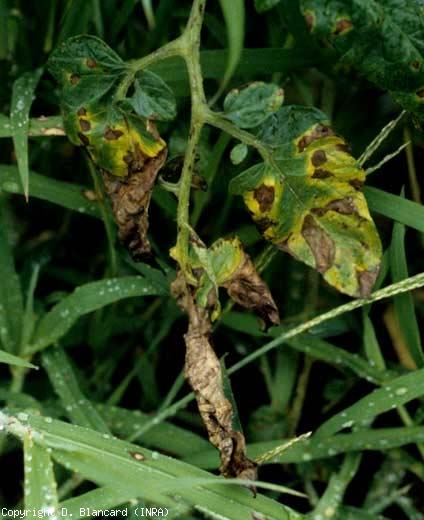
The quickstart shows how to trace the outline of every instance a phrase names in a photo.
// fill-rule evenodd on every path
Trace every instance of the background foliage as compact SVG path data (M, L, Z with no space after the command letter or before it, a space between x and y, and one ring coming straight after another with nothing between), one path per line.
M175 244L177 199L160 184L154 189L149 234L155 261L136 264L115 240L116 231L108 205L101 198L100 180L84 153L62 136L58 86L43 68L53 48L73 35L90 34L100 37L125 61L142 57L179 36L189 16L191 1L84 0L23 2L0 0L0 106L0 292L0 397L5 408L0 412L1 458L0 503L6 508L66 508L78 519L80 506L101 509L155 505L169 508L169 518L282 518L423 519L424 359L422 352L424 210L420 200L422 147L421 106L412 93L420 92L424 31L412 9L423 9L422 2L395 2L400 25L413 22L413 58L419 61L418 72L403 85L400 73L394 86L383 62L360 59L368 49L354 47L359 38L352 33L350 54L325 30L335 11L331 2L281 0L208 2L202 33L201 62L206 93L214 110L225 110L224 95L229 89L254 81L271 82L284 88L285 103L320 108L369 172L365 194L382 240L385 256L371 301L351 300L328 287L314 271L266 245L246 213L241 200L227 191L231 180L258 160L253 151L212 126L205 126L196 150L198 171L207 181L209 190L192 192L190 222L208 245L224 235L238 234L270 286L284 323L262 332L255 318L228 304L222 294L223 314L214 331L214 347L224 359L248 444L248 455L260 461L260 495L254 499L250 492L203 470L216 470L220 461L206 440L197 409L182 374L186 320L168 291L176 269L167 252ZM177 99L177 117L157 125L172 158L185 153L189 126L190 90L182 60L173 58L149 67L169 85ZM385 2L345 2L343 16L355 18L374 12L383 17ZM380 48L392 50L405 43L389 39L393 21L384 18L390 31L378 33ZM299 9L320 14L315 36L310 33ZM369 22L365 41L376 42L375 24ZM311 430L313 435L286 446L287 439ZM381 135L382 128L398 117L403 107L411 110ZM285 486L303 493L304 497L283 494ZM29 180L29 201L23 196L25 181ZM386 161L404 143L404 149Z

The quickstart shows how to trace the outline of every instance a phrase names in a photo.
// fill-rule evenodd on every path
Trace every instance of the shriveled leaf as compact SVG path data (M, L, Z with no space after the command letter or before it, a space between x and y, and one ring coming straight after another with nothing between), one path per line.
M217 299L218 287L224 287L232 299L244 308L251 309L261 317L266 323L276 325L280 323L278 311L269 289L257 272L249 256L244 250L241 241L236 237L217 240L209 249L193 244L197 257L193 264L194 269L201 269L198 286L196 290L196 301L203 307L211 306L211 291ZM212 320L216 319L219 314L219 305L212 314Z
M176 102L174 94L170 88L160 77L153 73L147 70L145 71L140 71L136 76L134 84L135 92L129 100L135 112L140 115L147 118L157 120L171 120L175 118L176 114Z
M378 273L382 251L380 240L361 190L366 175L348 151L345 141L334 133L324 115L315 109L285 107L270 119L270 124L262 133L262 140L275 149L272 161L255 165L235 178L231 184L231 191L243 196L246 205L263 236L280 248L319 271L328 283L340 291L355 297L365 297L369 295Z
M221 461L220 470L224 476L256 480L256 464L247 458L246 453L244 436L241 432L233 428L233 408L224 391L222 369L210 341L212 326L208 309L214 307L213 300L216 296L212 291L208 300L209 308L201 307L195 301L194 288L188 285L180 271L172 285L171 290L179 305L188 315L189 323L188 331L184 336L186 346L185 367L185 375L196 396L200 414L207 430L210 442L218 449Z
M258 274L250 258L243 249L242 244L238 238L220 239L213 244L211 248L211 259L215 271L218 284L226 289L229 295L233 300L244 308L251 309L255 312L267 323L277 325L280 323L279 313L268 287Z
M300 6L312 34L331 45L339 55L343 62L355 67L370 80L382 88L389 91L400 104L423 119L424 115L424 26L422 13L424 5L422 1L414 2L407 0L358 0L354 2L331 0L325 3L325 9L321 0L300 0Z
M256 81L243 88L235 88L227 95L224 101L224 116L241 128L250 128L255 127L264 122L269 116L280 108L284 99L284 93L283 89L274 84L267 83Z
M150 245L146 236L148 227L148 211L153 186L159 171L166 158L166 144L160 137L152 121L134 113L131 103L119 102L117 91L126 74L126 64L103 41L91 36L79 36L68 40L53 52L48 62L49 69L61 86L61 102L64 126L69 139L77 146L84 146L93 162L101 171L104 179L106 191L110 198L118 229L118 237L136 258L150 253ZM161 80L151 73L145 73L135 83L136 108L140 109L140 80L146 77L147 93L144 97L144 110L167 113L172 111L169 89L159 98ZM166 100L167 104L161 107L161 101Z
M28 146L29 114L33 99L35 89L42 73L42 69L38 69L34 71L26 73L19 77L13 84L10 117L10 124L12 128L12 134L19 171L20 177L26 199L28 198L29 188Z

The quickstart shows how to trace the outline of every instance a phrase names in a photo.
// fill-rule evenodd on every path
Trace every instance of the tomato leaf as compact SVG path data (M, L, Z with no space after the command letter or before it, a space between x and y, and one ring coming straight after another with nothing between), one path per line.
M408 0L359 0L352 2L333 0L326 2L324 8L322 0L300 0L301 9L312 34L325 43L333 47L344 63L354 66L371 81L383 89L390 91L395 100L408 110L415 113L422 119L424 118L424 43L423 2L412 2Z
M264 122L270 115L281 107L284 99L284 93L283 89L274 84L267 83L256 81L243 88L236 88L230 91L224 100L224 115L235 124L241 128L250 128L255 127Z
M176 101L173 92L170 88L160 77L148 70L137 73L134 85L135 91L133 95L129 100L135 112L140 115L150 119L159 120L171 120L175 118L176 114Z
M207 307L211 300L211 291L213 291L216 299L214 311L212 313L212 320L217 318L220 311L219 302L217 298L219 286L225 288L232 299L242 307L253 310L258 315L268 324L276 325L280 323L279 313L268 287L258 274L250 258L246 253L240 240L236 237L220 239L213 243L211 247L207 249L196 244L192 244L194 254L197 258L193 261L193 268L201 268L198 286L196 292L196 302L203 307Z
M355 297L365 297L369 295L379 270L381 255L381 244L361 189L366 175L348 152L346 142L334 133L324 115L317 110L292 106L283 108L270 119L270 124L259 134L263 140L273 151L272 160L255 165L232 180L230 188L232 192L243 196L244 201L263 236L277 246L320 272L328 283L340 291Z
M159 171L166 159L166 144L160 137L153 122L148 117L154 115L163 119L176 112L171 90L156 76L151 73L140 73L135 80L135 93L132 101L125 100L120 88L127 79L127 67L120 57L101 40L92 36L79 36L67 40L53 52L48 62L49 70L61 86L61 105L65 130L71 142L86 149L92 161L101 171L106 191L110 198L118 229L118 236L136 259L150 253L150 245L146 236L148 227L148 211L153 187ZM163 88L164 94L159 95Z

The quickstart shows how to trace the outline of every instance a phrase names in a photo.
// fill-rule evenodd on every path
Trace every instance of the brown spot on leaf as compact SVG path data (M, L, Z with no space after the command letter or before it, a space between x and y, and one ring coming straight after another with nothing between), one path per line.
M355 205L352 197L346 197L342 199L337 199L332 201L325 206L321 208L313 208L311 211L314 215L321 216L330 211L334 211L340 214L347 215L354 214L358 214L358 211Z
M349 31L353 26L353 24L351 20L347 19L341 19L336 22L335 30L334 28L333 34L337 36L341 35Z
M275 193L274 187L270 186L266 186L264 183L254 190L254 197L258 203L261 212L265 212L271 209L272 205L274 201Z
M420 70L421 66L421 62L418 60L413 60L410 64L411 69L412 69L416 71Z
M103 135L105 139L110 140L116 140L123 135L123 132L119 130L115 130L109 127L108 127L104 133Z
M357 270L357 277L359 288L359 292L358 297L366 298L370 296L373 287L379 272L379 268L374 268L376 269L365 271L361 271Z
M128 166L129 171L135 172L144 170L145 164L147 160L146 156L143 153L138 143L136 143L133 150L128 150L126 154L124 155L123 160Z
M305 21L306 24L310 31L311 30L312 30L315 24L315 16L311 13L306 13L304 17Z
M90 58L89 57L86 61L86 63L87 67L93 69L97 67L97 63L94 59Z
M318 168L316 169L315 169L313 173L312 178L317 179L325 179L331 177L333 177L333 174L329 171L324 169Z
M83 132L87 132L90 131L91 127L91 123L88 120L80 118L79 120L79 124L81 129Z
M326 137L335 135L334 131L328 126L318 123L320 124L315 125L311 132L303 136L299 141L297 145L298 147L298 151L301 152L311 143L316 140Z
M78 135L79 138L83 146L87 146L91 143L90 142L87 136L86 137L83 133L79 132Z
M99 194L92 190L89 190L87 189L82 191L83 195L87 200L92 201L97 201L102 197L99 197Z
M313 154L311 158L311 162L313 166L317 167L320 166L326 162L327 160L326 154L324 150L316 150Z
M352 150L350 150L350 146L346 143L339 143L335 145L335 150L343 152L348 153Z
M146 459L145 455L140 452L136 451L129 451L129 455L134 459L138 461L143 461Z
M349 183L356 191L361 191L364 183L360 180L358 179L352 179L354 180L350 180Z
M424 88L420 88L420 89L416 91L416 95L420 98L424 98Z
M309 246L315 259L315 267L320 273L324 273L334 264L335 248L333 241L317 223L315 219L312 215L307 215L304 220L301 232Z
M84 116L87 114L87 110L83 107L82 107L78 109L77 114L79 117Z
M73 73L70 77L70 83L73 85L77 84L79 82L80 78L81 77L77 74Z
M255 223L260 233L262 234L270 227L275 223L274 221L268 218L263 218L255 220Z

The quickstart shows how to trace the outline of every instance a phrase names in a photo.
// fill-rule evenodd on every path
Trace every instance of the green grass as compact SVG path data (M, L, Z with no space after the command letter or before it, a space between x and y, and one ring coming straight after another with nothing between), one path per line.
M230 153L238 141L215 127L205 125L195 148L196 168L208 181L208 191L191 193L191 223L208 246L221 236L239 234L268 284L282 316L282 325L263 331L255 317L222 298L223 314L214 326L213 343L219 357L223 359L246 438L248 457L260 461L257 497L246 486L250 483L218 476L219 455L207 440L194 399L183 375L186 319L170 293L177 265L168 252L177 240L177 199L158 182L153 193L149 233L154 257L147 263L135 263L116 239L115 224L99 178L82 150L70 144L63 132L57 85L44 69L50 51L73 34L97 34L126 61L141 58L179 36L187 20L192 2L70 1L17 2L0 0L0 71L0 106L0 457L0 507L69 512L74 520L82 517L80 507L99 510L128 508L129 518L137 519L136 508L161 507L174 519L281 520L333 518L337 520L423 520L424 438L424 360L422 347L424 287L423 253L424 211L415 186L424 187L420 173L423 137L418 120L407 114L385 129L402 111L388 93L340 64L332 52L317 45L305 29L296 1L282 0L270 12L257 13L252 2L207 1L200 57L206 95L218 112L229 89L254 81L272 82L285 88L285 104L311 104L326 112L357 156L382 166L368 177L364 192L384 245L382 268L370 299L351 300L326 285L317 273L265 244L238 200L228 193L229 181L258 160L251 146L242 164L231 164ZM190 87L183 61L175 56L148 67L170 85L177 98L177 119L157 124L172 157L185 153L189 126ZM404 143L406 134L411 142L393 157L385 160Z

